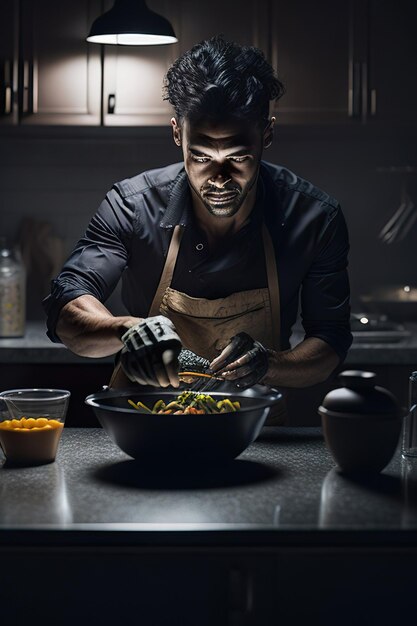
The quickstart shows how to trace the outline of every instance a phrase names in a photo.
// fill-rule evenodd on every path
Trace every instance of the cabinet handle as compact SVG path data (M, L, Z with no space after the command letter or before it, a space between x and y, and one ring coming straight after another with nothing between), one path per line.
M361 88L362 92L361 111L362 121L365 121L368 114L368 67L366 62L362 62L361 67Z
M349 89L348 108L348 113L349 117L359 117L361 110L361 62L356 62L352 64L351 85Z
M5 100L4 111L5 115L9 115L11 113L12 109L12 89L10 85L6 85L5 90Z
M109 94L108 96L108 100L107 113L110 114L114 114L115 112L115 103L116 101L115 94Z
M370 113L372 117L376 116L377 104L377 93L376 89L371 89L370 94Z
M5 59L3 67L3 95L4 93L3 108L1 114L5 115L9 115L12 110L12 80L11 76L12 66L12 62Z
M22 106L22 113L29 113L29 97L30 99L29 88L30 72L29 61L23 61L23 83Z

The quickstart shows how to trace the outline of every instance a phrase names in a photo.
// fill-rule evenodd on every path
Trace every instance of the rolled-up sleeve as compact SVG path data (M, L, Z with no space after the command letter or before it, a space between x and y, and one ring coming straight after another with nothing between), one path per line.
M119 194L116 189L111 189L91 220L84 235L77 243L58 276L52 280L50 293L43 301L43 306L47 316L47 335L54 342L61 342L56 333L56 326L61 309L68 302L82 295L89 294L103 302L109 297L117 284L128 260L133 229L134 213L127 203Z
M352 336L350 328L350 290L348 270L349 235L341 207L331 210L318 241L318 248L313 262L303 282L301 292L301 317L306 337L317 337L329 344L339 356L341 362L343 362L352 343Z

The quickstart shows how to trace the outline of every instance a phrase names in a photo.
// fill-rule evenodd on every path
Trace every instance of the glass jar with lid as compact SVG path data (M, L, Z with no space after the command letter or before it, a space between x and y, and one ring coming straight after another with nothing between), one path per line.
M26 274L24 265L19 252L7 243L5 237L0 237L0 337L19 337L25 335L26 307Z

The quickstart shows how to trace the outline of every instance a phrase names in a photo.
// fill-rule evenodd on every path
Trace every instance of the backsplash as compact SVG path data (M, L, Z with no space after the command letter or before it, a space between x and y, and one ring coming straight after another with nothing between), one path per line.
M0 130L0 234L15 240L24 219L29 218L51 224L53 236L62 239L65 257L83 233L91 217L114 182L143 171L181 160L181 152L172 142L170 128L165 128L21 128ZM264 152L265 160L283 164L337 198L343 209L351 236L350 273L353 309L360 307L357 297L375 286L391 283L417 284L417 221L404 241L390 245L383 244L378 238L378 233L400 204L401 182L406 181L411 198L417 203L417 174L390 173L384 169L393 166L417 166L417 145L415 133L407 133L406 128L378 133L376 129L327 127L323 129L311 128L280 127L278 122L273 146ZM39 288L33 290L34 281L28 296L27 319L41 319L43 313ZM117 291L108 304L112 312L123 312Z

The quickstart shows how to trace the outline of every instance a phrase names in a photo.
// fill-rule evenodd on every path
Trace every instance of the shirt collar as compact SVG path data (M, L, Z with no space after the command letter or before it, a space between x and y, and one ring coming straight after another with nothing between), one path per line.
M177 225L185 226L188 222L188 216L191 209L191 196L188 182L188 178L184 168L182 168L176 178L172 181L169 193L169 198L167 208L160 223L160 227L170 229Z

